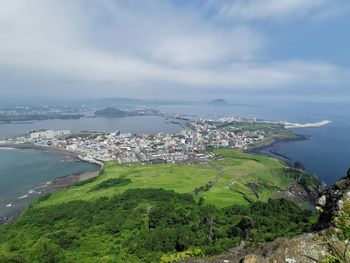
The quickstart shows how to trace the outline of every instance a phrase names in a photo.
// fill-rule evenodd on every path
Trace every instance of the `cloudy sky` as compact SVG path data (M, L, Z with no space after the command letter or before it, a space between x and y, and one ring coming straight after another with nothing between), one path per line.
M264 96L327 100L350 100L350 1L346 0L151 0L2 0L0 11L0 91L3 97L20 96L88 98L111 97L127 97L167 99L185 99L246 96Z

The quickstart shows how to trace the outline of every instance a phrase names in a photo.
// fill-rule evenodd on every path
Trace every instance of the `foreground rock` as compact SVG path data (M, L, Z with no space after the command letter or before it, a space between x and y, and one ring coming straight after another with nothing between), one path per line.
M321 230L335 226L334 223L335 223L334 219L337 215L342 209L344 203L350 200L350 169L349 169L346 177L344 177L339 180L333 185L327 189L322 192L319 199L317 203L317 208L320 212L319 220L315 227L315 230Z
M201 259L191 260L187 262L200 263L208 262L217 263L267 263L274 262L278 263L282 262L291 263L304 262L309 263L314 263L316 259L321 259L325 257L328 249L326 245L322 242L315 242L316 234L306 234L291 240L279 239L254 248L245 249L236 253L228 253L212 259Z

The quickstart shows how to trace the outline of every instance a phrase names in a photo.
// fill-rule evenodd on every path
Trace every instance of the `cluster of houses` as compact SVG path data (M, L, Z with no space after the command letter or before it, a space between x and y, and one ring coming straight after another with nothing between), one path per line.
M225 129L216 122L206 121L188 121L184 130L176 134L156 133L158 134L136 134L115 132L111 133L97 133L73 134L67 130L58 131L48 130L35 131L24 137L9 139L5 143L30 143L39 146L50 146L74 152L85 158L101 161L117 160L120 163L132 163L136 162L145 163L156 163L169 162L173 163L186 162L200 162L205 161L212 156L212 153L205 150L209 147L229 147L245 149L251 144L263 140L264 136L259 131L249 132L236 132L229 129Z

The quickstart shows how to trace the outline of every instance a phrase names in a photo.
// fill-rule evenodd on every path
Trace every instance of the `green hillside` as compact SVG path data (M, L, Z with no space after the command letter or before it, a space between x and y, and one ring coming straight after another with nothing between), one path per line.
M308 230L315 219L310 212L287 200L273 200L268 198L278 195L280 190L290 186L304 188L306 183L309 188L317 187L318 181L314 177L295 170L291 170L278 160L266 157L241 153L228 149L214 149L215 157L209 163L199 164L121 165L112 162L106 163L102 174L98 177L78 184L51 195L44 196L29 206L18 219L9 225L0 226L0 263L7 262L41 263L53 262L174 262L183 258L201 256L209 256L219 254L236 245L243 239L252 244L274 240L278 237L290 237ZM305 183L300 185L296 181Z
M203 197L206 204L210 204L220 207L224 207L236 204L246 205L251 202L260 201L266 201L287 187L294 186L301 188L301 186L295 183L295 176L302 176L309 179L311 188L318 185L319 181L311 175L305 174L296 170L287 170L286 165L276 159L263 156L242 153L231 149L222 148L224 149L213 149L216 157L207 163L203 164L166 164L148 165L134 164L120 165L114 162L110 162L106 163L102 174L97 178L80 184L54 194L46 200L36 204L42 206L55 204L75 200L89 200L101 197L110 197L116 194L122 193L128 189L145 188L161 188L167 190L173 190L179 193L194 193L195 199L198 200ZM118 178L127 179L128 183L114 184L112 179ZM95 188L102 184L99 190ZM102 185L107 181L106 187ZM287 173L286 170L294 173Z

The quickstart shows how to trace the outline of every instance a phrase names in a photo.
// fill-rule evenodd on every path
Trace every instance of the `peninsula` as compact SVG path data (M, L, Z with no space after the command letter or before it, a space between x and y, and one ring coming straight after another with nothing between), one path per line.
M309 123L301 124L297 123L281 122L283 123L285 128L287 129L304 128L315 128L324 126L329 124L333 121L329 120L324 120L317 122L313 123Z

